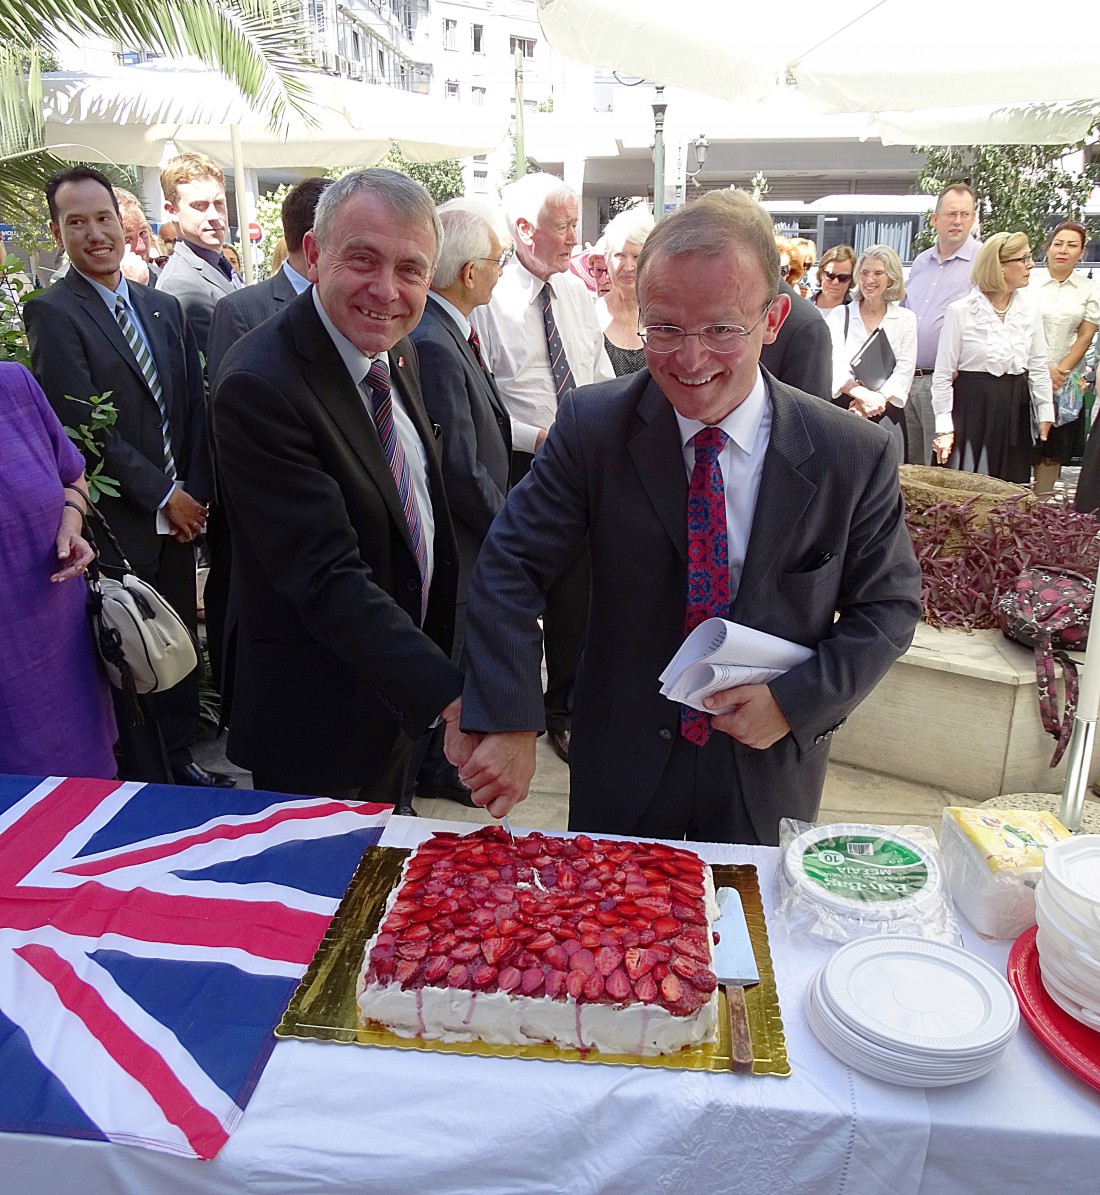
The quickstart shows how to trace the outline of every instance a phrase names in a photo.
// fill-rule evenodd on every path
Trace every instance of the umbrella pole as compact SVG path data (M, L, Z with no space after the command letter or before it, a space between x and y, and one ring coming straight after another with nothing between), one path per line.
M1079 699L1073 727L1067 749L1067 771L1059 817L1066 828L1076 833L1081 827L1084 800L1089 782L1089 775L1100 703L1100 628L1096 634L1090 633L1080 680ZM1100 590L1100 568L1098 568L1096 592Z
M653 147L654 187L653 214L657 222L665 215L665 166L664 123L667 106L663 99L663 85L656 85L656 99L652 106L654 117L654 143Z
M255 278L249 229L251 214L248 198L242 138L239 125L233 124L230 129L235 187L235 196L241 255L246 284L252 284Z

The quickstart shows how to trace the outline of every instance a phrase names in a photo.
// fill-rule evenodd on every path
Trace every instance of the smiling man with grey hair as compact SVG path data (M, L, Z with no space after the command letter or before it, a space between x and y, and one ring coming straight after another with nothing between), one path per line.
M442 238L433 203L422 187L396 172L374 168L347 175L325 191L303 243L311 288L238 342L223 360L214 394L214 432L233 544L229 636L235 636L234 697L228 744L229 758L251 770L257 788L401 803L411 746L441 714L449 722L459 714L460 673L451 660L457 557L433 427L422 404L416 350L407 337L421 318Z

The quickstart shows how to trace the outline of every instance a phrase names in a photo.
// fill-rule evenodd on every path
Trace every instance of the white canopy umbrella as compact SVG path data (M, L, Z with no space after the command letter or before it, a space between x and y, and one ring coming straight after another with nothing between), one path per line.
M42 75L45 142L57 156L71 160L153 166L162 164L166 146L207 154L223 167L232 167L237 183L237 226L246 230L253 216L243 181L246 169L314 168L373 165L385 156L394 141L411 161L425 162L489 152L496 148L507 133L507 111L464 109L423 96L318 73L304 76L311 120L294 113L280 131L271 129L268 115L253 108L227 79L202 67L154 62L103 73L57 72ZM241 237L246 277L252 279L251 247L247 238Z
M1062 143L1082 138L1095 116L1100 85L1100 49L1094 38L1025 39L1024 30L1034 27L1034 6L1021 0L1003 0L994 13L959 6L956 0L923 0L917 9L907 0L787 0L778 26L772 9L735 0L629 0L537 0L540 23L549 42L562 54L586 62L730 100L760 102L792 77L803 95L822 113L865 112L883 128L885 143ZM1061 101L1077 104L1057 112L1035 106Z
M234 166L231 128L238 130L249 168L369 166L382 158L394 140L408 159L424 162L488 152L496 148L507 132L507 112L490 109L463 108L428 97L322 74L305 76L313 123L293 114L282 132L270 129L268 114L252 108L226 79L203 68L150 63L98 74L61 71L42 75L46 143L59 156L73 159L153 166L160 164L164 142L169 139L180 149L206 153L224 166Z

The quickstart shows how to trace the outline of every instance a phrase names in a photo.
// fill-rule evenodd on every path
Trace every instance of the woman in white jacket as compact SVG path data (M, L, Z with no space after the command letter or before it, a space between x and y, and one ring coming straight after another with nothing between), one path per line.
M846 326L841 336L834 336L834 400L859 417L881 423L893 435L900 465L905 459L905 426L903 410L908 398L915 371L917 346L917 324L915 314L899 305L905 294L902 266L897 254L890 246L873 245L861 254L855 269L858 292L850 305L829 312L829 322L843 320ZM895 358L895 369L877 390L865 385L853 374L851 361L870 336L881 327Z
M953 468L1024 484L1030 483L1033 436L1045 442L1055 417L1046 341L1038 305L1025 294L1034 262L1026 234L1000 232L989 237L975 259L972 271L973 292L947 306L939 343L932 387L932 404L937 423L933 445L938 460Z

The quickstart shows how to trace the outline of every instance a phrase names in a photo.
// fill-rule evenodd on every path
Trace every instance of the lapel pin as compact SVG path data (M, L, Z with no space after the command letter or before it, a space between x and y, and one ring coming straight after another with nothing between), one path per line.
M404 356L399 356L398 367L400 368L404 368L405 364Z

